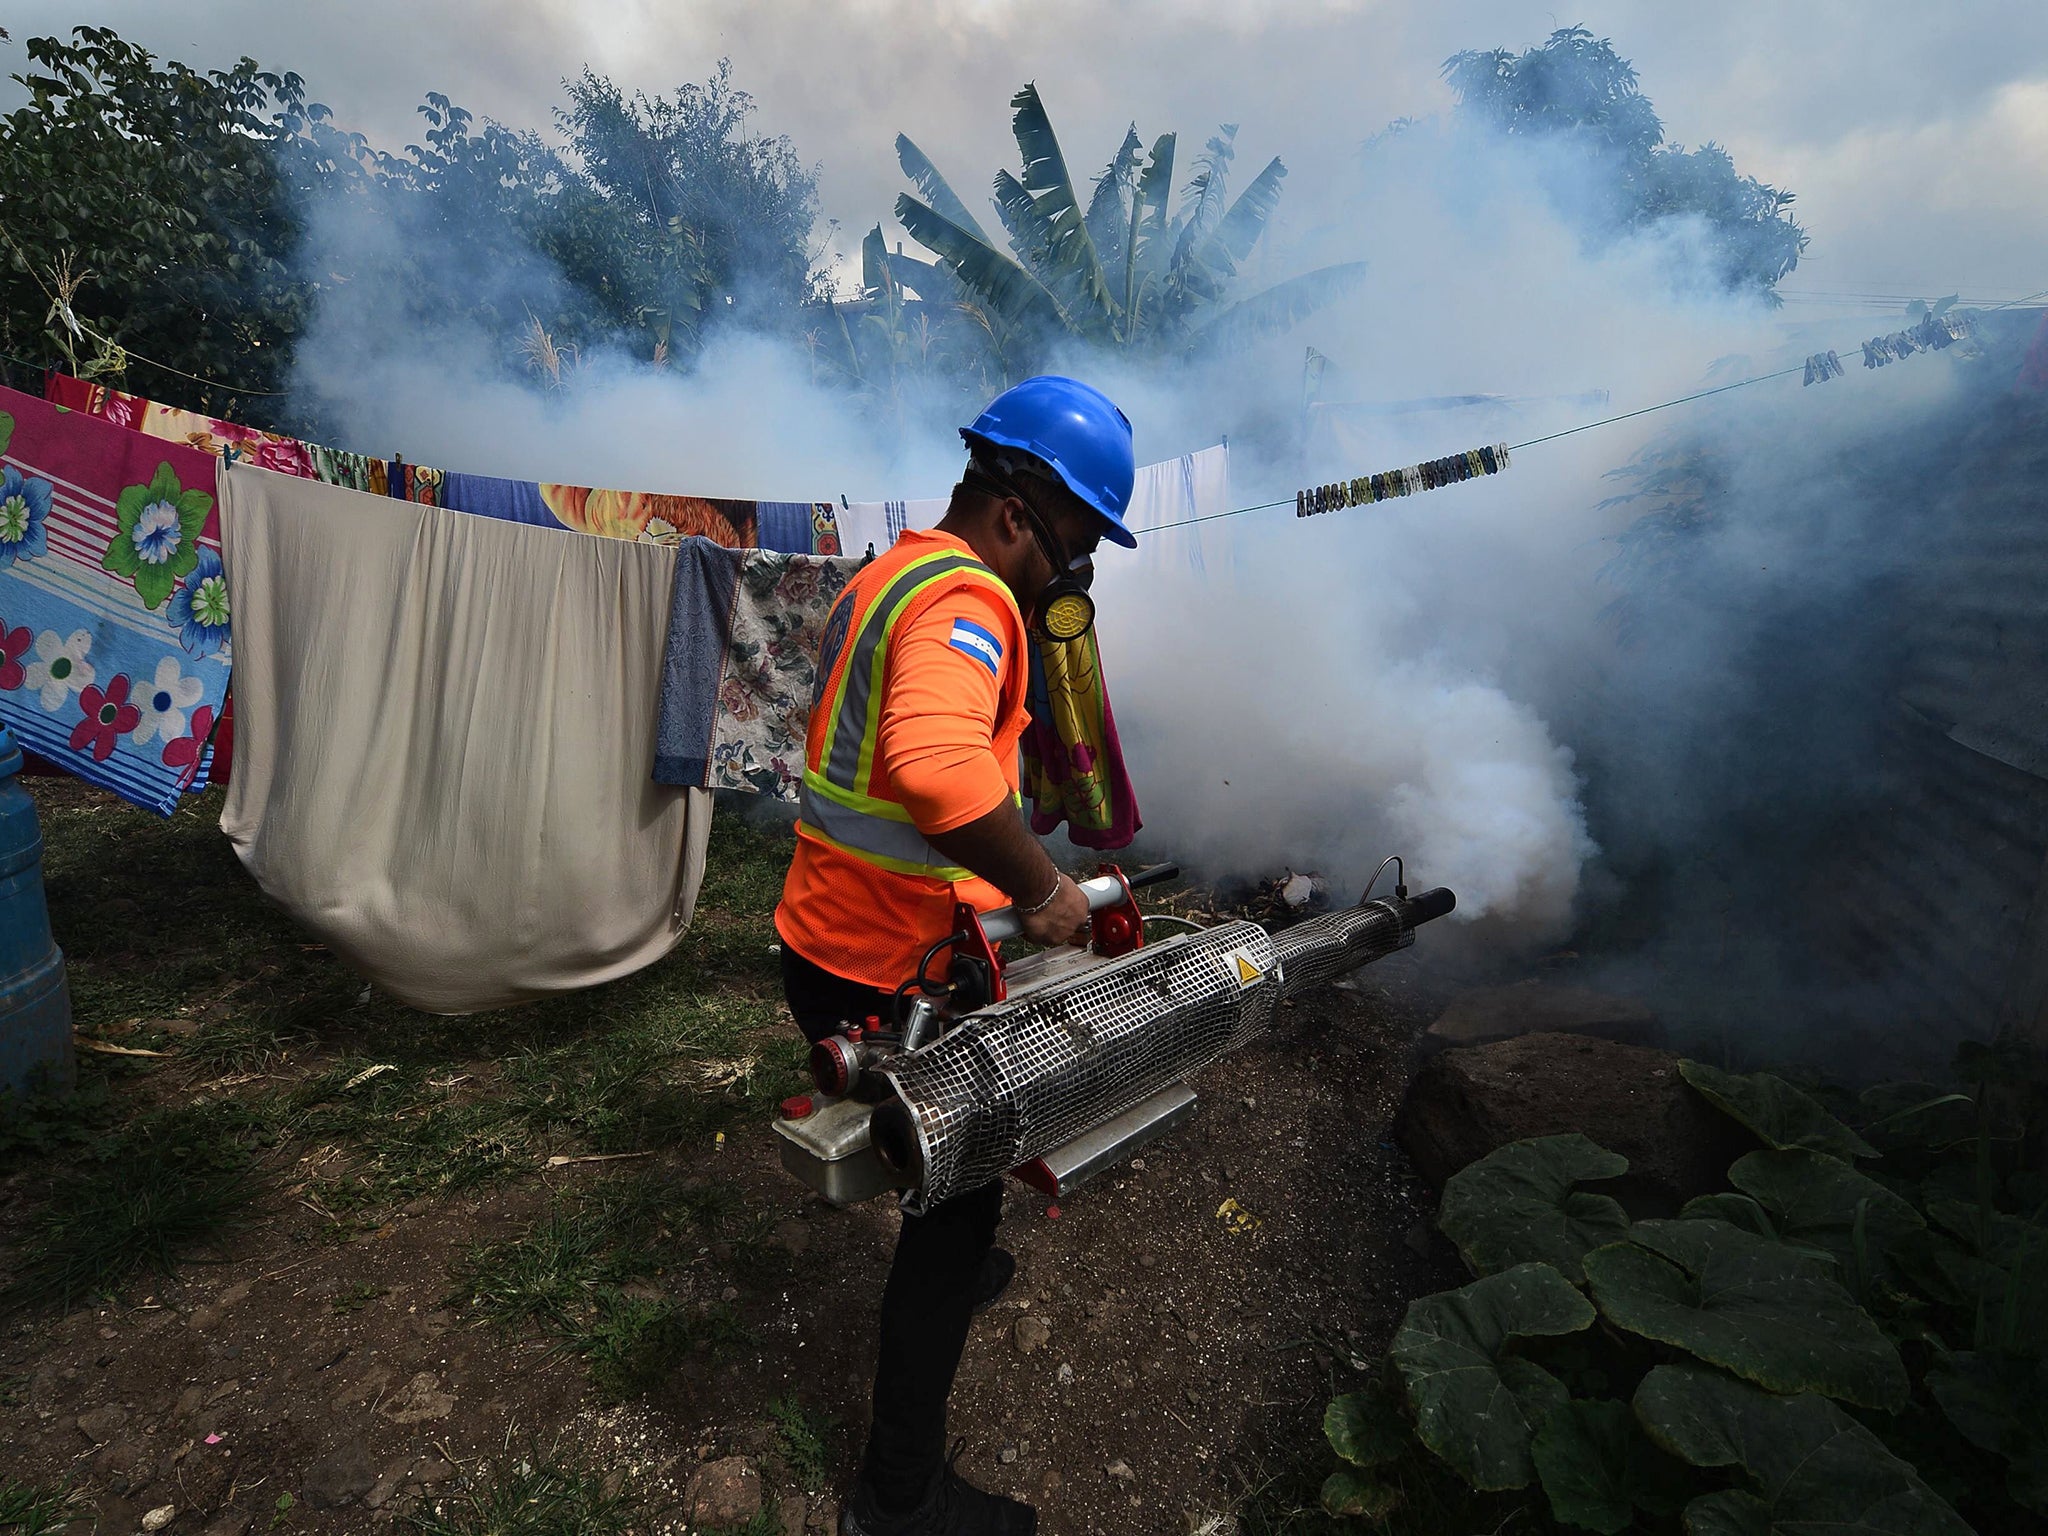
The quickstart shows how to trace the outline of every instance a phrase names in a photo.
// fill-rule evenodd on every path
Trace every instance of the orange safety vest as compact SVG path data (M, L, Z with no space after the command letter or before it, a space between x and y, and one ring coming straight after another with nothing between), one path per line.
M892 640L907 622L966 585L992 586L1014 611L1014 599L998 577L953 538L928 536L905 539L855 576L832 609L821 647L819 685L808 727L797 848L776 915L777 930L796 952L836 975L889 991L909 977L928 947L950 931L954 902L964 899L983 911L1006 903L1006 895L933 849L893 790L877 739L891 676ZM999 709L991 746L1017 801L1019 743L1027 722L1028 661L1012 646L1003 658Z

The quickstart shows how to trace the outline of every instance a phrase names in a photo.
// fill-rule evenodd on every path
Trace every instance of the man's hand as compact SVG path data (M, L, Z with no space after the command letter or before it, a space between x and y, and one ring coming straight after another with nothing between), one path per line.
M1019 907L1021 925L1025 937L1035 944L1049 946L1085 941L1083 935L1089 914L1086 898L1077 883L1063 874L1058 874L1059 889L1046 906L1034 914L1024 915Z

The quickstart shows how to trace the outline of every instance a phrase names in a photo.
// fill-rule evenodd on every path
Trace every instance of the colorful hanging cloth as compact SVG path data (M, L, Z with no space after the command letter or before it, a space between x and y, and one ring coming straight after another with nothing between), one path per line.
M217 458L231 445L240 460L302 478L317 478L313 450L299 440L195 413L53 371L46 382L46 399L55 404L153 437L181 444Z
M1068 643L1039 639L1032 656L1029 701L1031 720L1022 739L1024 780L1033 801L1032 830L1044 836L1066 821L1069 838L1075 845L1104 851L1128 846L1142 826L1133 785L1126 770L1103 676L1093 630Z
M160 814L170 814L181 795L207 787L210 736L223 708L230 671L230 622L216 511L218 460L194 448L156 438L0 388L0 715L25 747L67 771Z

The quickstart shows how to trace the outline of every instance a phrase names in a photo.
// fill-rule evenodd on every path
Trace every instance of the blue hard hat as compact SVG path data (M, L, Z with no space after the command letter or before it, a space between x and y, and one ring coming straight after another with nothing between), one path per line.
M999 395L961 435L972 448L981 442L1025 452L1044 462L1074 495L1103 517L1109 540L1130 549L1138 542L1123 521L1133 491L1135 468L1131 424L1117 406L1098 390L1073 378L1048 375L1030 378Z

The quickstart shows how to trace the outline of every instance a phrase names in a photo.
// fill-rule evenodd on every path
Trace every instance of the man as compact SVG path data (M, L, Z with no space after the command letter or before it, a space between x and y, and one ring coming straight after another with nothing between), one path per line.
M1122 519L1135 480L1130 423L1103 394L1071 378L1032 378L999 396L963 434L971 460L937 529L908 533L852 580L828 619L809 734L797 849L777 912L786 996L796 1021L813 1042L871 1016L893 1019L892 993L951 930L956 899L984 910L1013 904L1031 941L1053 945L1074 936L1086 918L1086 898L1053 864L1019 813L1019 741L1027 722L1030 635L1051 610L1067 621L1086 614L1090 558L1101 537L1135 548ZM993 1243L1003 1195L999 1181L940 1204L923 1217L906 1215L882 1301L872 1424L857 1485L842 1514L842 1536L1026 1536L1037 1528L1033 1509L968 1485L945 1455L945 1405L974 1311L995 1298L1015 1266Z

